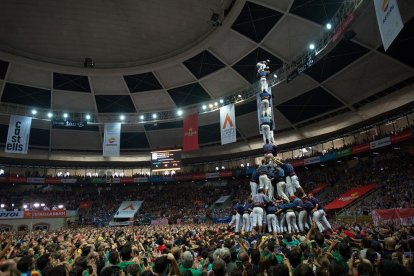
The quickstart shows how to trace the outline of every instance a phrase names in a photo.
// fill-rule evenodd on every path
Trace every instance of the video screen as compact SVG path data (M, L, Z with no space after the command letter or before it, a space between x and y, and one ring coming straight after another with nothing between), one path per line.
M181 168L181 149L174 149L176 150L171 150L157 151L151 152L151 170L154 171L178 170L182 169Z

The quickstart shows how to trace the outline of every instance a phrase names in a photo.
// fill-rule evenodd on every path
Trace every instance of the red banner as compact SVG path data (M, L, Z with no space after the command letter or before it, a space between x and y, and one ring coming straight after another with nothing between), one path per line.
M391 144L395 144L400 142L403 141L408 140L412 138L412 130L410 129L408 129L402 132L391 136Z
M193 180L202 180L206 179L206 174L204 173L196 173L198 174L193 174L192 177Z
M368 151L370 151L370 143L365 143L367 144L357 145L352 147L352 154L356 154Z
M327 209L337 209L342 208L359 198L363 196L363 195L376 188L376 184L372 184L364 186L363 186L356 188L354 188L350 190L345 193L339 198L333 201L324 207Z
M60 184L62 183L61 179L57 178L45 178L45 183L48 184Z
M24 218L63 218L67 216L66 210L51 210L49 211L25 211L24 214Z
M289 163L294 167L300 167L304 166L304 160L302 159L300 160L295 160Z
M321 183L323 184L319 184L316 188L312 189L309 193L316 194L318 193L328 185L325 183Z
M27 178L23 177L9 177L8 180L8 182L13 183L27 183Z
M220 177L231 177L232 175L232 171L220 171L219 174Z
M198 114L196 113L186 117L183 122L183 151L190 151L199 149L198 138Z
M81 201L79 207L81 209L86 209L91 208L92 204L92 202L90 201Z
M413 225L414 223L414 208L404 208L400 209L376 209L372 211L372 216L374 224L378 226L381 221L381 224L387 224L391 223L397 225Z

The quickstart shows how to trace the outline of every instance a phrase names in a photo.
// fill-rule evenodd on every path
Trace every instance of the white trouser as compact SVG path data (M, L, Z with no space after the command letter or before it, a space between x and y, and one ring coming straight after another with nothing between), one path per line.
M286 219L285 221L286 216L285 213L282 213L279 217L279 222L280 220L279 226L281 234L282 233L287 232L286 225Z
M272 200L274 196L274 187L271 182L269 178L268 187L268 197Z
M249 228L248 232L251 232L253 229L253 213L252 211L249 215Z
M313 219L317 225L320 232L324 232L322 231L327 230L331 229L331 226L328 220L327 220L325 211L323 209L319 209L321 210L318 210L313 213Z
M236 223L236 215L232 215L231 221L230 221L228 225L230 226Z
M256 182L252 181L250 181L251 193L252 198L256 193L257 195L258 187L258 186Z
M288 176L284 179L286 179L286 184L285 191L287 196L290 197L292 195L294 195L293 186L292 181L290 176Z
M240 232L241 225L242 221L241 218L242 218L240 214L238 213L235 215L236 219L235 231L236 233Z
M279 227L279 223L277 218L275 214L268 214L267 217L267 225L269 233L276 233L280 232Z
M248 232L250 231L249 227L250 229L250 217L248 213L244 213L246 214L243 214L243 219L242 232Z
M297 192L295 191L299 188L301 188L297 175L294 175L290 177L292 182L293 192Z
M288 201L289 201L289 200L285 193L284 194L284 190L286 183L283 181L281 181L276 184L277 190L278 195L284 199Z
M270 106L269 99L263 99L262 101L261 99L262 115L263 116L270 116L271 114L271 110Z
M267 92L268 88L267 81L266 82L266 78L267 77L263 76L260 78L261 90L261 91L266 90Z
M263 174L259 176L259 188L262 189L267 189L265 190L269 189L269 183L270 181L267 175L265 174Z
M263 220L262 218L262 224L267 224L267 213L265 209L263 209L263 218L262 216Z
M305 231L305 227L309 228L309 226L307 222L307 211L305 210L301 210L298 215L298 220L299 228L301 232Z
M262 124L264 125L261 125L261 128L263 137L263 141L266 145L267 142L272 143L273 143L273 138L271 133L273 133L270 130L270 126L266 124Z
M253 227L256 227L257 225L262 226L263 216L263 209L260 207L254 207L253 210Z
M299 231L296 223L296 217L295 212L291 211L287 211L289 212L286 212L286 218L288 230L289 233L296 232L298 232Z

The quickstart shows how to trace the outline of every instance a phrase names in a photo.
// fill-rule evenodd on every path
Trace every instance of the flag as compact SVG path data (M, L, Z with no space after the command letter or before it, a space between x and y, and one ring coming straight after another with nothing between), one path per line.
M198 114L196 113L194 114L189 115L184 119L183 124L183 151L190 151L199 149L198 138Z
M221 139L221 143L222 145L230 143L235 142L237 141L236 136L235 112L234 104L229 104L231 105L227 105L220 108L220 119Z
M14 153L27 154L29 141L32 118L24 116L12 115L10 117L7 141L5 148L5 152L10 153Z
M120 141L121 123L107 123L105 124L104 133L103 152L103 156L106 157L119 156L120 154Z
M397 2L397 0L374 0L374 3L377 20L382 40L385 51L387 50L404 26L402 21Z

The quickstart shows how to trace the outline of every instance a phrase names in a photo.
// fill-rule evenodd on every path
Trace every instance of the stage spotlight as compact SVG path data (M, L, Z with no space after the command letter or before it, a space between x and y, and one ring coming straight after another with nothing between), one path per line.
M202 105L202 109L205 110L207 109L207 106L206 105Z
M155 112L152 116L153 119L156 119L157 118L157 114Z
M68 118L68 114L66 113L64 113L63 116L65 119Z
M220 104L223 104L225 102L223 101L225 100L221 99L219 100Z
M183 111L182 110L178 110L177 113L178 116L182 116L183 115Z
M311 43L309 46L310 51L311 50L314 50L315 48L315 44Z
M326 25L326 29L329 30L333 29L332 28L332 27L331 23L327 23Z
M125 116L124 115L120 115L120 120L122 120L122 122L125 118Z
M85 118L87 119L85 120L90 120L91 118L92 117L88 114L86 114Z
M48 111L47 116L48 118L52 118L53 117L53 113L49 112Z
M37 113L37 110L35 109L34 109L30 112L34 115L38 114Z

